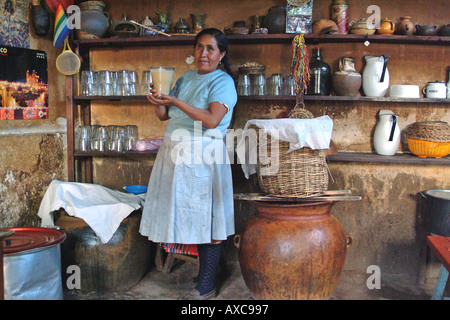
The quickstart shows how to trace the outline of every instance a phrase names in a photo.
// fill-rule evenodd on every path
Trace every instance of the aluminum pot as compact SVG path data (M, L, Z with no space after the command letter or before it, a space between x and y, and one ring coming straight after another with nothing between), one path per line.
M425 212L426 210L425 222L427 230L431 234L448 237L450 236L450 190L427 190L429 191L420 192L420 194L424 200L425 204Z
M4 254L4 292L5 300L63 300L60 245L67 236L64 232L56 229L32 227L33 228L11 228L15 234L3 240Z

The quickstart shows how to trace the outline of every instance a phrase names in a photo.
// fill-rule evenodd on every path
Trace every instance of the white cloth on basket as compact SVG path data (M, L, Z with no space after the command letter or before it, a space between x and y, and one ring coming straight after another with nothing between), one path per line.
M96 184L65 182L54 180L49 186L40 205L38 216L42 219L41 226L55 226L51 212L61 209L62 207L68 215L83 219L93 230L103 243L107 243L111 238L121 223L129 214L143 206L144 200L140 197L136 195L110 189Z
M257 167L258 144L256 140L252 142L252 135L249 131L249 126L252 125L264 130L268 135L278 140L289 142L289 149L287 153L306 147L313 149L329 149L333 127L333 120L327 115L311 119L292 119L288 118L278 119L254 119L247 121L241 136L239 137L236 149L238 158L245 176L248 179L250 175L256 173ZM246 137L250 137L248 145L246 143Z

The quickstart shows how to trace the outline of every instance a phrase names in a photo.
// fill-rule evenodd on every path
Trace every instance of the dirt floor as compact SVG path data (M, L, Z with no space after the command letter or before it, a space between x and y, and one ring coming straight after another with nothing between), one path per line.
M193 287L193 278L196 274L197 266L193 263L176 260L170 273L164 273L159 271L154 267L145 275L139 283L125 292L97 292L65 291L65 300L179 300L183 298L188 290ZM381 289L368 289L366 282L370 275L364 270L345 270L334 292L329 299L334 300L430 300L437 279L429 279L423 284L417 284L417 282L400 275L381 275ZM245 284L237 258L232 256L228 263L228 274L218 281L218 292L216 300L254 300Z

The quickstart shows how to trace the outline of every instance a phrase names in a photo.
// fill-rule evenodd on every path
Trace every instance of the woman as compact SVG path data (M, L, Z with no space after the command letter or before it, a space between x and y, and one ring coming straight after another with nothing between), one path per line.
M221 242L234 233L234 216L231 171L223 138L230 123L233 109L237 101L237 95L234 82L230 75L219 69L219 65L223 65L228 73L232 72L228 60L227 37L219 30L211 28L202 31L195 37L194 56L198 70L185 72L178 80L169 95L160 94L152 89L148 99L155 109L156 114L161 121L168 120L163 144L159 150L151 175L140 227L140 232L154 242L190 244L197 244L200 265L197 285L186 298L191 299L207 299L215 296L215 281L222 249Z

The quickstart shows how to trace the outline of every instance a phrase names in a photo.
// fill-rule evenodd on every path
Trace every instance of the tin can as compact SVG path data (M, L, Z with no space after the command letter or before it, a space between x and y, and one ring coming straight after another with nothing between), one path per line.
M337 24L338 30L340 34L347 34L348 32L348 7L349 7L346 1L347 0L334 0L332 5L331 8L331 19Z

